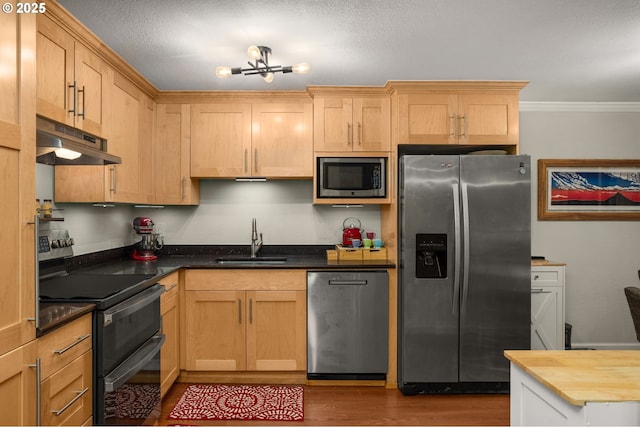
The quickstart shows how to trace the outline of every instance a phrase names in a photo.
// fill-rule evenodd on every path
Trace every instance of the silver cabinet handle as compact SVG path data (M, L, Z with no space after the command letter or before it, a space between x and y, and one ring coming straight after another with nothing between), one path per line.
M256 147L254 150L254 170L257 174L258 170L258 151Z
M186 177L182 177L181 184L181 198L183 201L186 197Z
M467 131L467 122L466 115L464 115L461 117L463 121L463 128L462 133L460 136L464 137L468 136L466 135Z
M239 318L239 324L242 324L242 300L240 299L238 299L238 303L239 309L238 308L239 315L238 320Z
M360 122L358 122L358 145L362 145L362 127Z
M34 298L35 306L34 317L27 318L28 321L34 321L36 330L40 327L39 310L39 304L40 288L39 277L40 275L38 258L39 256L39 232L40 228L38 215L34 215L34 257L35 261L34 266Z
M551 293L551 291L545 291L544 289L540 288L532 288L531 291L532 294L538 294L547 293Z
M109 191L116 195L117 191L117 177L116 166L114 165L109 169L111 176L111 180L110 178L111 183L111 187L110 187Z
M89 387L87 387L83 389L83 390L75 392L76 396L63 407L61 409L57 410L52 410L51 412L56 415L54 416L59 416L84 395L89 391Z
M36 425L41 427L41 379L42 381L41 374L41 358L36 358L35 364L27 365L31 368L36 368Z
M249 323L252 324L252 306L252 299L250 299L249 302L250 302L249 307Z
M244 150L244 164L243 171L245 174L248 173L248 153L246 147Z
M83 120L85 120L85 99L86 97L85 86L83 85L82 89L78 89L78 96L81 92L82 94L82 113L78 113L77 115L78 117L82 117Z
M166 286L165 289L165 293L170 291L176 287L177 285L177 283L175 283L171 284L168 288Z
M73 102L73 109L67 110L69 113L73 113L74 118L76 115L76 109L77 105L76 100L76 87L77 89L76 81L74 81L73 84L68 84L68 89L73 88L73 96L72 94Z
M351 145L351 141L352 137L351 132L351 123L347 122L347 145Z
M59 355L64 353L79 344L86 339L92 336L90 335L92 334L87 334L77 338L74 342L61 349L54 350L53 353Z
M452 125L451 127L451 131L450 135L452 136L456 136L457 132L456 120L456 116L455 115L451 115L450 117Z

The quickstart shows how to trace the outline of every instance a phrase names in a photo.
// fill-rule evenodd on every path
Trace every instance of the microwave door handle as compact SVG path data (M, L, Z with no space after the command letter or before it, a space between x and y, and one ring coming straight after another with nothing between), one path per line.
M152 301L159 298L161 294L165 291L163 286L157 285L159 286L151 288L147 291L144 291L122 303L117 305L111 309L104 312L104 317L103 326L105 327L109 325L119 318L126 316L134 312L147 305Z

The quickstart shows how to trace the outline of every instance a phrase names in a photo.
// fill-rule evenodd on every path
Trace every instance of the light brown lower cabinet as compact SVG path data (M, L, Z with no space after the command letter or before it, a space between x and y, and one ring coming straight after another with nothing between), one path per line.
M82 425L88 423L92 417L93 386L92 379L92 314L86 314L80 318L45 335L37 340L38 354L41 360L41 425L52 426L67 426Z
M185 284L186 291L185 314L185 367L187 371L304 371L306 367L306 272L302 270L265 271L255 270L187 270Z
M36 425L36 419L37 407L35 398L37 389L37 377L36 373L37 351L36 341L34 340L0 356L0 425L7 426Z
M161 397L163 397L180 374L179 361L179 286L179 273L176 272L158 281L161 284L165 286L165 292L161 297L162 332L165 334L165 341L161 349L160 375L161 377Z

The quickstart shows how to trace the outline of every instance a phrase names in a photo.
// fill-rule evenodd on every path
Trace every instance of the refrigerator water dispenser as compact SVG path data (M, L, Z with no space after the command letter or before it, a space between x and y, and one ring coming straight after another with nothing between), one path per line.
M416 278L447 278L447 234L416 234Z

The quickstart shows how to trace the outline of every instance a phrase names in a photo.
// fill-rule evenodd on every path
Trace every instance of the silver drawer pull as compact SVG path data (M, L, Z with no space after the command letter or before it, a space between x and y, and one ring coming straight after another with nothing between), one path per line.
M56 415L54 416L59 416L78 400L85 394L88 392L89 388L87 387L80 391L76 391L77 395L62 408L58 410L52 410L51 412Z
M177 285L177 283L175 283L171 284L168 288L165 286L165 293L166 293L170 291L176 287Z
M76 339L76 341L61 349L52 351L56 354L62 354L69 350L83 341L91 336L91 334L86 334L88 335L81 336Z

